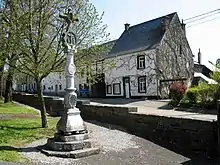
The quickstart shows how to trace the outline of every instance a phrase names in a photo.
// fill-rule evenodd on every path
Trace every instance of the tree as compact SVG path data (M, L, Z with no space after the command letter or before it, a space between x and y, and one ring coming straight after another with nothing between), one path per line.
M2 79L4 68L6 62L6 60L9 65L15 65L17 60L18 55L20 52L19 48L20 40L20 27L23 25L18 22L18 14L17 12L18 10L15 4L18 3L15 1L5 1L1 3L5 5L1 9L1 13L0 17L1 23L0 30L1 28L1 41L0 45L1 49L1 77L1 81L3 80ZM4 102L6 103L11 101L12 99L12 87L14 70L15 68L8 66L6 82L5 91L5 98ZM1 84L2 86L2 81Z
M16 63L8 64L12 67L17 69L17 70L34 78L36 83L38 93L38 97L42 104L41 113L42 123L42 127L47 127L46 109L42 91L42 79L52 72L58 72L63 71L65 61L65 57L62 51L62 47L60 43L59 37L63 27L59 15L64 9L71 8L78 14L80 21L79 23L75 25L73 31L77 34L78 38L77 46L80 48L87 48L93 44L100 42L100 39L105 39L107 36L105 31L107 26L103 24L101 20L103 15L98 13L93 5L86 0L74 0L70 1L52 0L34 0L36 1L28 0L10 0L9 3L13 3L17 10L16 11L17 21L16 28L19 32L21 40L19 40L19 52L16 56ZM84 55L78 54L76 58L83 58L90 61L90 58L86 58Z

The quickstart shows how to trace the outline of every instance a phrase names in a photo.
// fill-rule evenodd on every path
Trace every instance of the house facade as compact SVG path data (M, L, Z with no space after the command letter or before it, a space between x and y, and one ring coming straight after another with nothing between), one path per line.
M117 41L108 55L107 54L106 60L115 62L115 67L109 70L105 73L106 93L106 97L123 97L127 98L138 97L154 97L167 98L169 94L169 85L175 81L181 81L190 87L193 76L193 55L187 40L185 32L185 25L179 21L177 13L173 13L168 15L145 22L131 27L127 24L125 24L125 30Z

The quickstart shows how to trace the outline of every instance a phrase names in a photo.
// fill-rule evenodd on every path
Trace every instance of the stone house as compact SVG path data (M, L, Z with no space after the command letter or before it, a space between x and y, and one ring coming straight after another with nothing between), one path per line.
M169 85L175 81L183 81L188 86L190 86L193 78L193 55L186 37L185 28L185 24L179 20L177 13L173 13L137 25L131 26L129 24L125 24L125 30L116 42L111 50L106 57L106 61L114 61L116 66L105 73L106 93L106 97L123 97L127 98L144 97L154 97L167 98L169 94Z

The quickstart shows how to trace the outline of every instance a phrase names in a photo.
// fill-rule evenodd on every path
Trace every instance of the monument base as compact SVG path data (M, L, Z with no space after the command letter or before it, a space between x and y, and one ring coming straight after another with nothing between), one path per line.
M41 152L48 156L53 156L67 158L79 158L97 154L101 151L99 150L101 149L92 147L91 142L89 139L88 133L83 134L71 135L65 135L57 133L56 133L54 137L55 138L50 138L48 139L46 144L43 146L37 147L39 148Z

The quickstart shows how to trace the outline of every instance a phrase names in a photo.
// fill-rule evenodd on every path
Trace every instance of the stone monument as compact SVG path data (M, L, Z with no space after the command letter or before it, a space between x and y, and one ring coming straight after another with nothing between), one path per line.
M60 18L64 19L63 29L61 37L62 44L66 58L65 72L66 76L66 86L64 98L64 110L58 123L57 124L57 131L54 137L47 140L47 144L41 148L41 152L42 152L49 156L67 157L76 158L87 156L100 153L98 148L92 148L91 142L89 138L85 123L84 122L80 115L80 112L78 108L76 108L77 98L76 89L74 86L74 77L76 69L74 63L74 54L76 51L76 36L71 30L74 22L79 21L77 17L72 13L70 9L68 9L68 13L64 14L65 15L60 15Z

